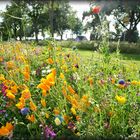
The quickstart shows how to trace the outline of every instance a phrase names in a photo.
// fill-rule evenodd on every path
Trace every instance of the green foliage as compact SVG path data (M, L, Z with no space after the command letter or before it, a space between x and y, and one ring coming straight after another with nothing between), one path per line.
M84 41L80 42L70 41L60 41L62 42L57 42L57 44L58 44L65 48L71 48L71 50L73 46L77 46L75 47L79 50L88 50L95 51L95 50L97 51L99 47L98 43L99 45L99 42L97 41ZM119 46L120 53L139 54L140 52L140 43L132 43L124 42L120 42L120 48ZM110 42L109 44L109 48L110 52L115 52L117 49L118 43L116 42Z

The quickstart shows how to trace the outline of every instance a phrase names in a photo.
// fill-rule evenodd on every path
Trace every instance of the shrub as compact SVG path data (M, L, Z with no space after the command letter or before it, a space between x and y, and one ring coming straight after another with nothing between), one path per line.
M57 42L57 44L65 48L73 48L73 46L76 46L77 49L82 50L90 50L94 51L98 49L99 47L99 41L84 41L80 42L70 41L60 41L62 42ZM122 53L137 54L139 54L140 52L140 43L132 43L124 42L120 42L120 47L119 45L120 53ZM116 42L110 42L109 46L110 50L110 52L112 52L116 51L118 43Z

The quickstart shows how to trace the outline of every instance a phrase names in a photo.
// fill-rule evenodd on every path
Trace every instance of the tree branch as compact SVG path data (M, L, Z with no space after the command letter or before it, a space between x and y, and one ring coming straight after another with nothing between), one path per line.
M129 29L120 21L122 20L120 20L116 17L117 21L127 30Z

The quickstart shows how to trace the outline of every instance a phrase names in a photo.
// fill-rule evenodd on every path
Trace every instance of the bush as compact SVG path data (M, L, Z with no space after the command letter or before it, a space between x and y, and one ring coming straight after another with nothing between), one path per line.
M90 50L94 51L98 49L99 47L99 42L97 41L84 41L80 42L70 41L60 41L62 42L57 42L57 44L63 47L68 48L73 48L74 45L77 49L82 50ZM135 54L139 54L140 52L140 43L132 43L124 42L120 42L120 46L119 47L120 53L124 53ZM110 50L110 52L112 52L116 51L118 43L116 42L110 42L109 46Z

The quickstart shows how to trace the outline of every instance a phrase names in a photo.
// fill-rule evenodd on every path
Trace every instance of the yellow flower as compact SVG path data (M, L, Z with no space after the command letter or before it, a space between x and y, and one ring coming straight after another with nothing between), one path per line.
M36 111L37 109L36 105L31 101L30 102L30 108L32 111Z
M21 102L18 102L16 105L17 108L20 109L24 108L25 104Z
M95 112L97 113L101 112L100 108L95 106L94 109Z
M125 88L125 85L119 84L117 84L117 87L121 89Z
M126 103L126 98L125 97L116 95L115 97L118 102L118 103L122 104Z
M34 115L27 115L27 117L26 117L29 121L34 122L35 122L35 118Z
M64 81L64 85L66 86L67 85L67 81Z
M133 85L137 85L138 83L138 82L134 80L135 81L131 81L132 86Z
M55 62L51 59L53 58L48 58L48 62L49 64L53 64Z
M6 125L7 126L2 126L0 129L0 136L8 136L12 131L14 127L12 124L7 122Z
M66 78L65 77L63 73L60 73L60 78L62 79Z
M0 74L0 81L4 81L5 79L3 74Z
M72 107L71 110L72 114L75 115L76 115L76 111L75 108Z
M60 119L57 117L56 116L55 120L54 120L56 125L60 125L61 123Z
M46 107L46 103L45 99L41 99L41 103L43 107Z
M31 98L31 94L29 90L29 89L26 88L26 89L22 91L22 93L21 97L22 97L26 100Z
M49 117L49 114L47 113L46 112L45 116L48 120Z
M6 95L7 97L11 99L15 99L15 95L10 92L12 91L8 91Z

